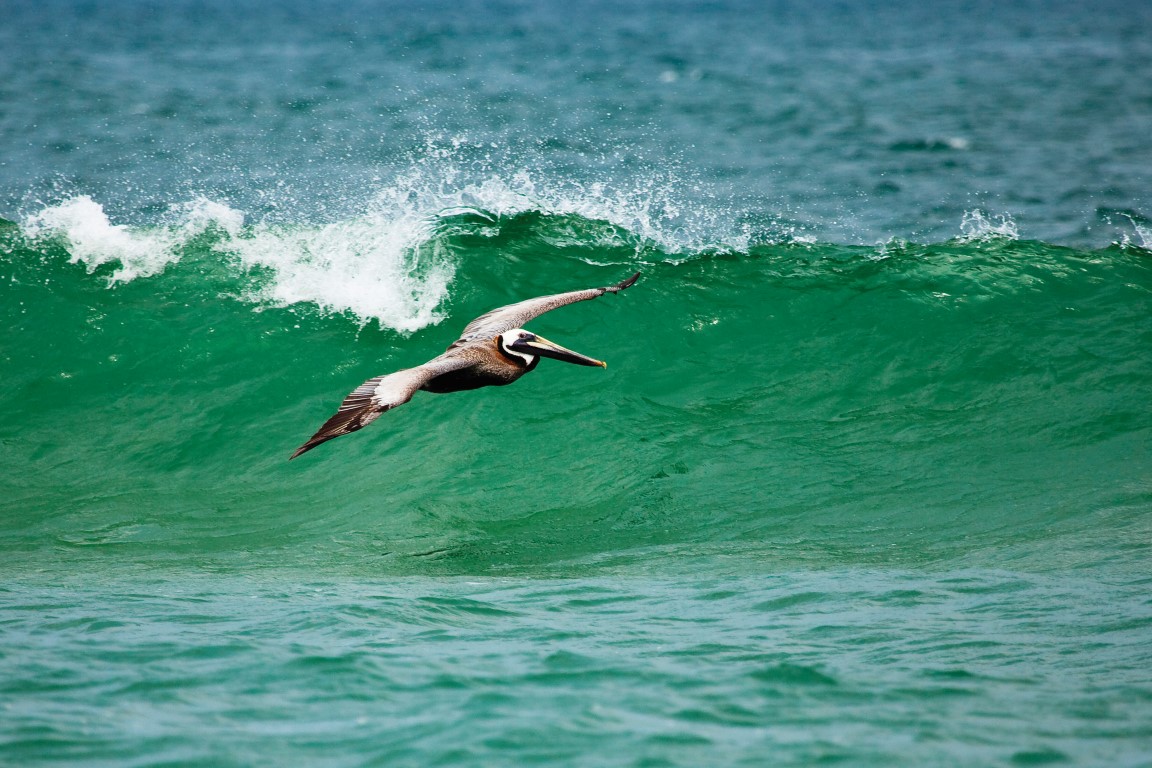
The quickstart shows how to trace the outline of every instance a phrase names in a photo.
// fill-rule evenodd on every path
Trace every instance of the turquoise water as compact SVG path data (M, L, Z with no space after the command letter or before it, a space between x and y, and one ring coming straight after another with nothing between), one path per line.
M0 765L67 765L1149 765L1152 752L1152 464L1151 167L1148 11L1117 7L749 5L477 5L410 6L18 3L0 37L0 489ZM610 366L604 371L547 361L511 387L415 398L368 428L286 461L362 380L428 360L484 310L532 296L616 282L639 269L643 278L625 293L560 309L528 327Z

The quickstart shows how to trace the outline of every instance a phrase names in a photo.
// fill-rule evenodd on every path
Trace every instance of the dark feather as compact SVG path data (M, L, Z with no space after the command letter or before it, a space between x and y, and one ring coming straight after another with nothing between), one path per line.
M292 454L290 460L329 440L357 431L370 423L387 409L383 409L373 402L372 396L377 386L384 377L377 377L367 381L347 396L341 404L337 413L327 420L313 436Z

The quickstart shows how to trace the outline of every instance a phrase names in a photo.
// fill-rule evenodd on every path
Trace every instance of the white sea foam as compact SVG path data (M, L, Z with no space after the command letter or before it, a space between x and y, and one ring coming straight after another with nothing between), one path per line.
M965 242L983 241L999 239L1019 240L1019 231L1016 223L1010 216L1003 214L992 216L978 210L973 210L964 213L961 223L961 240Z
M23 225L24 234L34 238L61 238L69 252L71 263L83 263L90 272L107 263L119 263L109 279L114 283L155 275L180 257L179 249L190 238L215 225L232 235L238 233L243 224L243 214L202 197L174 208L177 225L135 229L111 222L102 205L86 195L80 195L48 207L26 218Z
M436 251L435 241L427 240L431 227L421 205L395 199L373 205L370 212L343 221L320 226L278 227L261 223L245 228L243 213L203 197L171 207L160 225L140 229L112 222L101 204L84 194L44 208L24 220L23 229L28 237L58 239L68 249L71 263L82 263L91 272L106 264L117 265L110 277L112 284L154 276L182 257L183 245L211 228L219 235L212 248L244 272L259 266L272 276L246 295L255 302L282 305L311 303L331 312L350 311L363 321L377 320L383 326L406 332L437 322L436 308L444 299L453 271L449 257Z
M244 214L225 205L203 197L199 197L191 202L173 206L172 213L176 220L176 224L185 238L196 235L210 228L218 228L233 237L239 235L243 228L245 219Z
M1152 249L1152 228L1146 227L1134 222L1133 223L1136 234L1141 238L1141 247L1145 249Z
M271 270L276 277L252 296L281 306L310 301L328 311L349 311L364 321L375 320L387 327L408 333L443 319L437 309L447 296L457 263L434 234L437 219L461 211L477 211L501 218L535 210L556 215L574 214L590 220L606 221L631 233L637 242L650 241L671 252L692 247L687 228L666 226L680 211L661 197L655 186L624 193L602 185L540 184L526 171L506 177L492 175L479 182L454 184L464 174L441 163L434 169L418 169L379 189L362 207L362 212L347 219L320 226L288 227L261 223L240 236L221 242L219 248L234 254L245 267L259 266ZM600 244L618 246L619 241Z
M627 232L634 246L652 242L667 254L692 253L708 247L747 248L747 235L738 234L719 244L709 235L718 229L722 216L697 209L686 211L674 201L675 178L663 178L620 189L605 184L541 181L525 170L506 176L492 173L466 184L463 179L475 175L453 168L451 150L443 155L427 154L427 161L366 196L356 213L328 223L285 224L262 221L246 225L244 213L204 197L173 206L157 226L133 227L111 222L102 205L84 194L45 208L25 219L23 229L28 236L57 238L64 243L74 263L82 263L91 271L105 264L117 265L110 278L113 283L154 276L180 259L189 240L211 229L216 236L211 247L242 274L258 267L260 276L244 296L260 305L312 304L330 312L349 312L365 323L372 321L404 333L441 321L440 308L447 296L458 258L434 235L439 217L463 210L481 211L498 218L534 211L607 222ZM619 235L605 227L603 246L620 246Z
M24 232L33 237L57 236L64 240L72 263L83 263L90 272L104 264L117 261L120 266L111 276L113 282L126 281L159 273L175 257L174 250L181 240L177 235L165 229L146 232L134 231L123 225L112 224L101 205L83 194L47 208L25 219Z
M1152 250L1152 228L1143 225L1130 215L1124 214L1131 224L1135 235L1139 239L1140 243L1133 243L1132 237L1128 233L1123 234L1120 245L1127 247L1134 244L1138 247L1148 250Z
M654 243L667 253L695 252L717 246L742 250L748 247L748 234L742 231L719 234L727 228L727 217L723 212L705 207L689 207L679 202L675 193L680 180L671 174L634 182L627 188L600 182L583 183L558 181L522 170L509 175L491 173L481 180L449 187L448 183L467 174L445 164L430 173L415 173L401 178L377 197L376 204L390 208L419 201L426 216L460 208L486 211L499 216L508 216L531 211L560 215L576 215L589 220L607 222L629 232L639 241Z
M273 279L249 294L253 300L283 306L309 302L331 312L350 312L364 322L375 320L382 326L405 332L414 331L443 319L435 309L443 302L455 270L451 260L434 240L427 240L428 223L410 215L395 217L376 212L318 227L283 228L260 224L240 237L219 243L218 248L235 254L244 268L259 266L272 271Z

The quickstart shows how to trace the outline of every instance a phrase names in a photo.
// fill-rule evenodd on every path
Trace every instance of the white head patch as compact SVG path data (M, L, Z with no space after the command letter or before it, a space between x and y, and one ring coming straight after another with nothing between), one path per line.
M498 337L501 348L506 354L525 360L525 364L531 364L536 357L523 352L511 349L511 344L522 338L535 336L529 332L519 328L514 328L503 333Z

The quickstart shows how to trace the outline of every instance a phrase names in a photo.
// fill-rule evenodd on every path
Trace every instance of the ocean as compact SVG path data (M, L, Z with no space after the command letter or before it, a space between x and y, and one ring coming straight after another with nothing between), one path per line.
M555 2L8 0L0 26L0 766L1152 766L1152 5L1123 2ZM639 270L635 287L538 317L527 328L609 365L604 371L546 360L513 386L415 398L363 430L287 459L362 381L434 358L480 313L530 297L615 283Z

